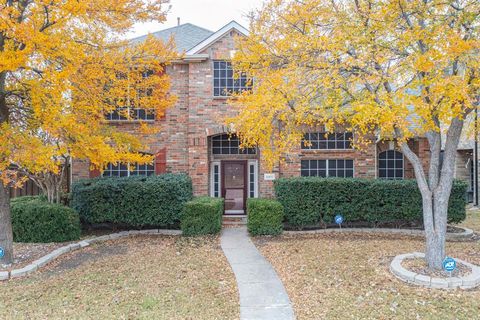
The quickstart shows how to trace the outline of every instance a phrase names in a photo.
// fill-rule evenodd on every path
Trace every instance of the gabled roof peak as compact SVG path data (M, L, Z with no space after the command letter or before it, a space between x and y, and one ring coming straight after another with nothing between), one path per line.
M243 35L247 37L249 33L248 29L247 29L234 20L233 20L227 24L211 35L190 49L185 53L188 55L193 55L197 54L201 51L206 48L213 43L230 31L234 29Z

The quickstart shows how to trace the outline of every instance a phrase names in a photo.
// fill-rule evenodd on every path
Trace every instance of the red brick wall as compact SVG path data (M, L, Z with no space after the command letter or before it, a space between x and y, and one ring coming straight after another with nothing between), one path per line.
M226 128L223 124L225 117L233 116L235 112L228 104L226 98L218 97L213 97L213 59L230 59L231 51L235 49L234 36L239 35L235 32L230 32L202 52L211 58L201 62L177 63L168 67L166 71L171 76L172 86L171 93L177 96L177 103L167 111L165 117L158 119L153 123L160 131L156 134L146 136L140 133L138 123L130 123L120 122L111 124L118 128L139 136L146 146L144 151L154 154L165 148L166 152L166 172L187 172L192 178L195 195L207 195L209 191L209 174L211 155L208 145L209 137L226 132ZM297 151L286 156L284 161L277 163L272 170L266 170L260 159L259 170L259 197L273 197L273 181L264 181L264 173L275 173L276 177L300 176L300 160L305 159L354 159L354 176L364 178L376 178L376 153L385 148L388 144L381 142L376 149L373 139L370 144L359 150L301 150L299 145ZM84 161L75 160L73 164L73 180L89 177L89 163ZM428 163L428 146L423 138L411 142L412 148ZM413 172L410 164L406 160L405 171L405 177L413 177ZM261 153L255 157L260 158Z

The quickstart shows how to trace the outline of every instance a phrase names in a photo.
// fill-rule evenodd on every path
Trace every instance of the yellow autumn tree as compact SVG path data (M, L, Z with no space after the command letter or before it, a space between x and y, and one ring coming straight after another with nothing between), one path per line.
M133 108L141 108L159 116L175 102L175 97L169 95L170 81L164 70L165 66L176 57L172 42L164 43L152 37L141 43L135 44L122 40L135 23L147 21L164 21L168 0L85 0L79 1L61 0L7 0L0 3L0 245L4 250L5 254L0 263L10 263L12 259L12 230L9 203L9 188L20 182L19 171L31 177L47 192L51 201L58 200L58 180L66 163L72 158L89 159L92 166L101 170L107 162L136 162L141 164L151 162L152 158L141 153L144 147L134 136L116 130L106 122L106 115L114 111L129 119ZM152 130L145 124L139 124L141 130L146 131Z
M360 137L375 135L384 139L396 139L405 156L413 165L417 182L423 199L423 213L426 236L426 260L431 268L440 268L445 255L445 242L448 203L453 181L456 152L462 130L471 123L472 112L478 105L480 93L480 1L474 0L270 0L259 11L253 13L249 36L238 41L238 49L234 63L236 68L246 72L255 79L255 89L251 92L245 92L232 102L238 106L239 116L228 120L241 135L245 146L258 144L265 150L263 154L270 164L299 144L305 129L311 126L323 125L330 131L340 124ZM416 136L427 137L430 149L429 168L423 168L421 160L409 147L406 140ZM441 162L442 147L445 154Z

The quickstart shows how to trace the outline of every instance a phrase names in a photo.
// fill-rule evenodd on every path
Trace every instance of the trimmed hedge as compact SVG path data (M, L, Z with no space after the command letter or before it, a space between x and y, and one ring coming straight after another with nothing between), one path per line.
M222 218L224 206L224 201L222 198L198 197L191 201L187 202L181 219L181 228L183 235L188 236L211 234L216 234L220 232L222 223Z
M39 197L19 197L11 201L11 207L13 234L15 242L34 242L38 243L59 242L78 240L81 234L81 228L78 214L71 208L58 204L51 204Z
M300 177L298 178L283 178L275 181L275 191L277 198L284 206L286 222L292 227L301 228L326 223L332 223L336 214L342 214L346 223L364 222L375 225L382 223L410 223L423 224L422 199L415 180L395 180L335 178ZM461 181L455 181L453 186L449 203L448 219L449 223L457 223L463 221L466 216L465 206L467 184Z
M122 224L133 227L153 226L158 227L178 227L185 203L192 199L192 185L190 177L184 174L166 174L157 176L138 176L118 178L97 178L75 182L72 188L72 206L79 214L82 221L90 224L107 223Z
M280 235L283 231L284 210L282 204L278 201L270 199L251 198L247 200L247 210L248 218L247 227L250 234L255 235Z

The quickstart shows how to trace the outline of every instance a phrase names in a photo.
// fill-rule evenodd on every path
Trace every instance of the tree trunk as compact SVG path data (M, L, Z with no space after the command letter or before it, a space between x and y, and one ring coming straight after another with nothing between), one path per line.
M5 264L7 265L13 263L13 235L11 219L10 202L10 195L9 188L0 181L0 247L4 250L4 254L3 258L0 258L0 264Z
M441 141L439 133L427 133L430 147L430 162L428 180L421 160L410 148L406 142L401 144L401 149L414 168L415 175L422 197L424 228L425 226L426 247L425 254L427 263L430 269L441 269L446 252L445 245L448 216L448 205L454 178L455 162L457 150L464 122L458 118L454 118L447 132L445 145L443 162L441 166L439 160Z
M442 269L442 263L445 257L445 247L446 223L438 226L434 221L441 217L447 216L448 204L445 206L443 201L438 201L440 195L434 194L433 199L429 192L425 194L422 191L423 205L423 213L426 242L426 246L425 259L430 269Z

